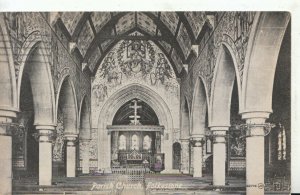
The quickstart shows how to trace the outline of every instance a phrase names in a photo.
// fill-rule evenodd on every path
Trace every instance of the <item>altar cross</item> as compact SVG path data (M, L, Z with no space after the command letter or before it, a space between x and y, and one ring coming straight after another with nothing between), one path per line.
M129 118L133 118L134 119L129 121L131 121L131 124L136 125L140 124L139 120L137 120L141 117L137 115L137 109L142 108L142 106L138 106L137 103L139 101L135 100L131 101L133 102L133 106L129 106L129 108L133 108L134 110L134 115L129 116Z

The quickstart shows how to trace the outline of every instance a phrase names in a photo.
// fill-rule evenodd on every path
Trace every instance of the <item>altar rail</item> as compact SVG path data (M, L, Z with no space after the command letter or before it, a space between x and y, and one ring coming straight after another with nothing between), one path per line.
M112 172L113 174L122 175L127 181L136 182L140 181L144 181L144 175L152 172L150 170L149 168L141 167L112 167Z

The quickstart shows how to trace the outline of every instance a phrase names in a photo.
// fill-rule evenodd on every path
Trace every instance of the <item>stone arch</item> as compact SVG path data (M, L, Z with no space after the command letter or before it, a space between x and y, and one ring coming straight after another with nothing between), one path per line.
M235 79L237 79L238 75L238 66L237 60L234 56L230 47L226 43L222 43L219 50L216 66L212 83L211 95L210 108L209 127L230 127L230 109L232 92L234 84ZM241 89L240 82L237 82L238 92L240 98Z
M68 133L73 134L78 134L78 117L77 100L76 95L75 88L72 81L71 82L70 76L66 75L62 80L60 84L58 89L59 93L57 95L57 101L56 108L57 112L58 112L59 108L59 105L62 110L64 117L63 116L64 131L67 135ZM58 113L57 114L56 112L56 117L58 114Z
M184 99L182 103L181 112L181 131L180 138L183 139L189 139L190 133L190 110L188 102L186 97L184 97Z
M90 139L90 130L91 126L90 119L90 107L88 102L87 97L85 94L82 99L79 113L79 138L82 139Z
M126 86L113 94L105 104L100 112L98 123L98 128L105 129L107 125L111 125L115 114L122 105L127 102L134 98L138 98L148 104L154 110L157 115L159 119L159 124L165 126L165 129L173 129L173 121L171 113L167 105L163 99L155 92L149 88L145 86L138 84L132 84L127 86Z
M19 96L18 101L18 106L20 103L20 93L22 85L22 78L25 72L27 72L29 77L30 82L32 87L32 91L34 103L34 125L48 125L52 126L56 124L55 109L55 104L54 87L52 78L51 73L50 66L43 42L38 38L35 41L34 37L38 37L39 36L33 33L31 38L27 38L24 45L28 45L23 48L23 52L19 55L22 57L19 71L18 76L18 92Z
M248 45L243 74L242 91L242 107L240 107L240 113L243 113L243 118L248 118L247 114L254 113L260 113L267 117L272 111L272 97L274 78L278 56L283 38L290 19L290 14L287 12L263 12L257 17L256 26L251 33L249 40L250 44Z
M1 112L0 114L1 116L5 116L16 117L16 113L18 110L17 95L17 91L15 73L13 57L12 51L11 49L12 47L10 43L9 34L7 30L3 15L1 13L0 18L0 58L1 64L0 62L1 67L0 88L0 108Z
M191 133L194 135L204 135L205 133L206 123L206 119L207 113L209 109L208 108L209 105L207 99L208 101L208 96L206 86L202 77L198 77L200 78L197 78L194 90L192 105L191 112L191 126L192 124Z
M125 86L110 96L102 108L99 115L98 122L98 168L106 168L110 167L111 155L110 147L110 143L111 137L106 130L108 125L112 125L113 119L116 113L122 105L131 100L137 98L143 101L149 105L154 111L158 117L160 125L164 125L165 129L161 139L162 140L161 147L165 155L165 161L169 163L165 165L165 169L172 169L172 140L169 136L172 134L173 126L173 120L172 115L167 105L160 95L154 91L147 87L137 83L136 83ZM107 147L103 147L104 144Z

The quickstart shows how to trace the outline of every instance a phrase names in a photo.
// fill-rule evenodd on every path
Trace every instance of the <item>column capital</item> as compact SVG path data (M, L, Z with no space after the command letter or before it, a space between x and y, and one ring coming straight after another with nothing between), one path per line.
M275 127L275 125L270 123L247 123L245 124L239 125L240 128L245 137L260 136L267 136L270 132L273 127Z
M261 111L255 111L251 112L243 112L241 113L242 119L254 119L254 120L258 118L262 119L266 120L265 119L269 118L269 116L271 112Z
M78 134L72 134L74 133L70 134L72 133L67 133L66 135L65 133L65 137L64 135L66 142L67 140L67 146L74 147L75 147L75 144L77 140L78 136Z
M188 138L181 138L183 139L179 139L182 144L185 144L190 142L190 139Z
M202 147L205 141L204 140L204 136L197 136L199 137L192 136L190 139L190 141L193 147Z
M211 135L213 139L213 143L215 144L220 143L226 143L227 130L223 130L217 129L218 130L213 130L211 131Z
M49 129L44 128L46 129L41 128L43 129L37 129L37 132L32 135L35 137L36 141L41 142L47 142L52 143L53 140L54 142L55 137L55 133L54 129L51 128Z

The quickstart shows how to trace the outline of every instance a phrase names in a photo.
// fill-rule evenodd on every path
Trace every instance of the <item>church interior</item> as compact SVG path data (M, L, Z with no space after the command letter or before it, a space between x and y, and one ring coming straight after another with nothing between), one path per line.
M204 12L0 12L0 188L0 195L53 194L218 194L262 195L267 194L290 194L291 172L291 15L287 12Z

